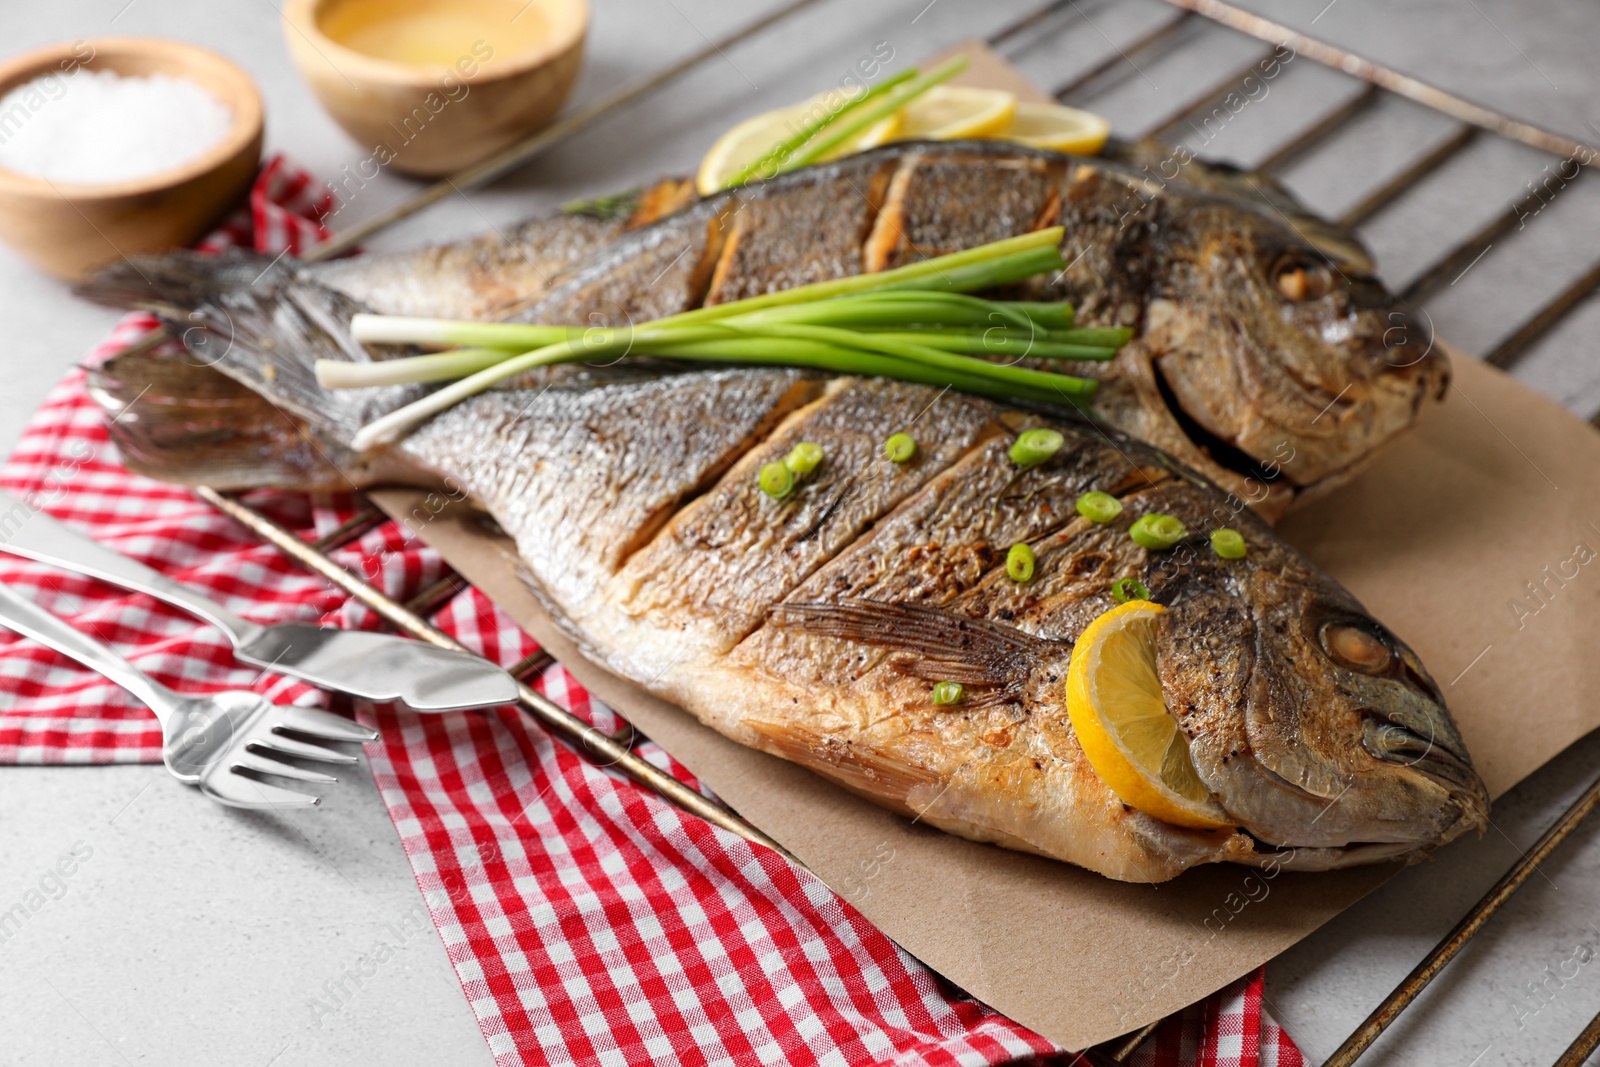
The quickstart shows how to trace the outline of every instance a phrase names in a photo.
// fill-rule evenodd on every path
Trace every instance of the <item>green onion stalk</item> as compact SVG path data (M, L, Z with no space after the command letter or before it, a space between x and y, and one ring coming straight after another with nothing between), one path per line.
M1087 405L1097 385L1096 381L1015 365L1020 356L1076 360L1107 359L1128 339L1128 330L1074 329L1072 308L1066 304L984 300L967 294L966 289L987 289L1061 267L1060 226L884 272L838 279L724 304L706 306L626 329L492 323L359 315L351 323L354 339L367 344L404 344L449 350L367 364L322 361L317 364L318 381L327 389L447 381L443 388L366 426L355 439L363 450L394 440L420 422L514 376L545 366L641 354L677 360L809 367L837 373L885 377L951 388L996 398Z

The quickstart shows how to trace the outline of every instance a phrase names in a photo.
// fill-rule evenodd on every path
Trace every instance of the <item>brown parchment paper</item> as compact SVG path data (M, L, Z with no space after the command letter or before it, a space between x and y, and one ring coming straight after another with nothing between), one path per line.
M413 525L456 568L534 635L587 687L668 750L737 811L779 842L907 951L996 1009L1069 1048L1081 1048L1138 1028L1214 991L1280 952L1394 874L1393 866L1306 874L1213 865L1158 886L1125 885L1067 865L955 838L888 813L801 768L728 741L688 715L584 660L518 581L514 549L463 507ZM1352 484L1288 517L1281 532L1326 568L1417 650L1441 684L1479 769L1496 797L1600 723L1600 660L1591 649L1600 611L1600 435L1561 408L1473 358L1451 353L1456 378L1450 395ZM990 53L976 49L966 81L1020 89L1027 85ZM386 490L372 498L396 518L428 514L417 491Z

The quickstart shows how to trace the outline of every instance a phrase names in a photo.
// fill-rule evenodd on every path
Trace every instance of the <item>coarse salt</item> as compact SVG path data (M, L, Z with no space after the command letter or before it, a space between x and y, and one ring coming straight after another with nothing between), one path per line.
M59 182L91 184L122 182L171 169L198 158L222 140L233 124L232 110L191 80L164 74L122 77L114 72L79 69L68 75L46 75L18 87L0 98L0 166L18 173Z

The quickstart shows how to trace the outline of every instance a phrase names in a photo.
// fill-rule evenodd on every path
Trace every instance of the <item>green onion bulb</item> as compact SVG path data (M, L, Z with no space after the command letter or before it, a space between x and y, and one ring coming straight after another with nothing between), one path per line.
M803 477L813 471L822 461L824 454L820 446L811 442L801 442L795 445L783 462L787 469L797 476Z
M760 470L759 483L762 492L775 499L783 499L793 491L796 481L793 473L783 460L766 463Z
M1150 594L1147 586L1140 580L1136 578L1122 578L1113 583L1112 592L1114 599L1120 604L1135 600L1150 600Z
M895 463L899 464L907 462L915 456L917 449L916 441L908 433L900 432L892 435L884 442L884 451L888 459Z
M1242 535L1233 529L1221 528L1211 533L1211 543L1217 555L1224 559L1236 559L1243 558L1247 552L1247 545Z
M1056 430L1035 428L1021 433L1008 451L1013 463L1022 468L1030 468L1043 463L1052 457L1064 444L1064 436Z
M1091 491L1081 495L1076 504L1076 509L1080 515L1098 524L1109 523L1122 512L1122 503L1115 497L1102 491Z
M1172 547L1187 536L1187 529L1183 523L1173 516L1153 512L1141 516L1133 522L1129 530L1129 536L1136 543L1147 549L1154 550L1164 550Z
M949 681L941 681L934 686L932 692L932 702L937 705L953 705L959 703L963 696L964 689L960 683Z
M1006 559L1006 569L1009 577L1014 581L1020 583L1028 582L1033 577L1035 568L1035 556L1030 546L1024 543L1016 543L1009 549Z

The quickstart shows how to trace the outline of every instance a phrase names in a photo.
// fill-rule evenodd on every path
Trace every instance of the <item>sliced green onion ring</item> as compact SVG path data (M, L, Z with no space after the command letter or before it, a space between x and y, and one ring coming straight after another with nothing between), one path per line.
M1152 512L1141 516L1133 522L1129 530L1129 537L1136 543L1149 550L1167 550L1184 539L1188 532L1186 526L1178 518L1160 513Z
M1229 528L1222 528L1213 532L1210 539L1214 550L1219 557L1230 560L1244 558L1247 553L1247 545L1242 535L1238 532Z
M1064 437L1060 432L1050 429L1037 428L1028 430L1020 434L1009 450L1009 457L1018 467L1029 468L1042 464L1056 454L1064 443Z
M934 685L932 692L932 700L934 704L945 706L957 704L962 700L964 693L964 688L961 683L950 681L941 681Z
M1150 600L1150 593L1148 588L1140 579L1131 577L1117 580L1112 586L1112 593L1116 602L1120 604L1135 600Z
M761 468L759 475L759 485L762 492L774 499L783 499L792 493L796 483L796 477L784 461L774 461L766 464Z
M1008 576L1017 583L1026 583L1034 577L1036 559L1031 547L1024 543L1016 543L1009 549L1006 559L1006 568Z
M900 432L890 436L884 443L884 452L888 459L897 464L903 464L915 457L917 450L916 440L908 433Z
M1075 506L1078 513L1093 522L1099 524L1109 523L1121 513L1123 506L1120 500L1110 494L1100 491L1089 491L1080 496Z
M784 460L784 465L796 476L803 477L811 473L822 461L824 457L823 449L815 443L802 441L796 444Z

